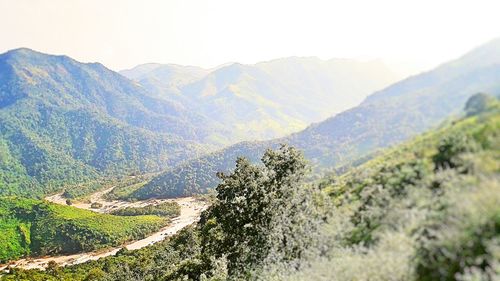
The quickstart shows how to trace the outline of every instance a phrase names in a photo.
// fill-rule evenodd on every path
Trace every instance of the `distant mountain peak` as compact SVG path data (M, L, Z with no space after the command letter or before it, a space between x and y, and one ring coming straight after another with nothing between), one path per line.
M0 55L1 56L22 57L62 57L70 59L68 56L62 55L58 55L48 54L41 52L25 47L20 47L22 48L18 48L10 50Z
M138 65L132 68L119 71L119 73L128 78L134 80L138 81L144 78L151 76L155 76L172 75L177 73L190 75L201 76L206 74L210 71L204 69L200 67L192 66L187 66L175 64L148 63L147 63Z
M58 63L69 63L81 66L85 65L103 71L114 73L113 71L101 63L99 62L82 62L74 59L66 55L49 54L37 51L26 47L21 48L13 49L6 52L2 54L0 54L0 58L4 58L11 59L8 63L14 63L19 64L25 66L32 64L34 65L39 64L54 65Z
M32 49L25 47L19 47L21 48L17 48L9 50L3 54L25 54L34 53L41 54L41 53Z

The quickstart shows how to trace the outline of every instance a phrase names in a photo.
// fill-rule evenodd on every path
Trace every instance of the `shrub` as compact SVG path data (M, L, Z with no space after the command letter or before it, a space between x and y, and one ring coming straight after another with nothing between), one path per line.
M94 209L98 209L103 207L103 204L98 202L92 202L91 204L91 208Z

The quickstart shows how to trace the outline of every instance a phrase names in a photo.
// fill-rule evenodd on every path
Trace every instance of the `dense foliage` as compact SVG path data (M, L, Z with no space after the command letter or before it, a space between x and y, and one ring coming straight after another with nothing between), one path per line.
M180 162L242 139L268 138L304 128L308 123L328 117L336 109L318 100L334 100L334 94L360 97L392 81L389 69L378 63L362 63L334 61L323 64L313 61L297 62L309 71L315 71L306 84L315 89L318 98L282 99L281 94L293 96L311 94L300 89L307 86L287 86L283 80L292 79L282 65L294 62L279 61L272 65L246 68L236 65L224 67L204 76L188 87L181 82L197 74L197 70L191 68L181 74L157 73L152 75L162 74L159 80L143 78L140 84L110 70L98 63L80 63L68 57L43 54L27 49L16 49L0 55L0 195L18 195L26 197L39 197L66 188L70 198L79 197L95 190L96 178L104 178L136 172L140 173L161 171L175 166ZM163 83L182 90L183 94L166 91ZM213 87L217 88L217 95L206 94ZM162 86L151 85L155 81ZM318 105L323 109L319 114Z
M497 280L500 273L498 249L500 236L499 220L500 214L500 107L496 101L488 111L463 120L443 129L423 136L406 145L400 146L383 156L379 157L340 177L335 177L323 186L337 205L333 211L330 234L334 238L328 254L313 261L310 268L296 271L288 280ZM279 280L281 275L273 275ZM273 276L270 270L267 275Z
M180 207L178 203L174 202L166 202L160 203L155 205L153 204L142 207L128 207L117 209L112 211L111 214L115 215L124 216L129 216L150 215L154 215L171 218L176 217L180 215Z
M189 196L195 194L206 193L208 189L216 186L221 180L216 176L218 172L227 172L234 168L234 160L241 155L243 155L252 162L257 162L262 154L265 152L266 148L262 143L246 142L239 145L230 147L224 150L224 153L212 153L203 157L192 160L178 166L154 178L127 196L132 199L163 198L172 198L182 196ZM275 145L268 147L277 147Z
M141 175L135 175L123 178L119 180L112 181L105 187L113 187L113 189L109 192L104 195L107 200L131 200L130 195L137 190L147 183L155 174L143 174Z
M283 145L278 151L267 150L262 159L263 166L252 165L247 159L239 158L236 162L236 169L229 175L219 174L222 182L217 187L217 193L216 200L204 215L201 222L202 233L207 235L202 237L202 254L208 255L212 258L224 258L227 263L227 268L229 276L249 276L251 270L255 270L270 262L290 262L299 260L304 256L304 252L312 246L317 240L316 234L323 220L323 215L319 208L317 200L321 199L316 186L304 186L303 180L307 170L305 161L301 153L295 149Z
M122 217L105 214L100 214L90 211L50 203L43 201L13 197L0 197L0 232L2 236L0 243L0 261L4 262L28 255L32 256L89 251L109 246L119 245L127 241L142 238L165 225L168 221L166 219L155 216Z
M258 275L269 263L286 263L293 267L298 266L307 255L306 253L320 241L318 229L324 224L326 214L321 208L322 197L317 186L303 186L303 178L307 171L306 163L300 152L287 146L283 146L278 151L268 150L262 158L262 166L252 165L247 159L238 159L236 171L227 175L220 174L222 182L217 189L219 191L211 207L202 214L202 218L196 228L187 228L172 238L137 251L121 251L114 257L105 258L101 260L67 268L56 268L47 272L15 270L9 275L5 276L6 281L13 277L19 279L28 278L33 280L49 278L79 280L94 278L98 280L181 280L187 277L197 280L204 279L221 280L229 275L235 280Z
M319 186L323 188L321 193L316 193L317 187L300 184L306 171L299 153L285 146L280 151L268 151L263 158L263 166L252 165L245 159L238 160L234 172L222 176L214 204L203 215L197 226L186 229L172 238L138 251L122 251L117 256L66 268L53 268L45 272L16 270L5 276L4 280L225 280L229 279L266 280L498 280L500 272L499 254L500 224L500 105L494 104L485 111L458 121L391 150L342 175L328 177ZM332 204L321 200L323 194L328 194Z

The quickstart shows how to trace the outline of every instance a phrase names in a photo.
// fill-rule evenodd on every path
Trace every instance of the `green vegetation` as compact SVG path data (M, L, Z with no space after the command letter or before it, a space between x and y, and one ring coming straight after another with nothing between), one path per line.
M66 185L62 196L69 199L85 200L89 198L87 196L98 191L106 190L112 188L111 191L103 195L106 200L130 200L130 195L149 181L155 174L145 174L137 175L129 175L109 176L88 181L73 185Z
M266 138L303 127L308 122L326 117L338 101L337 94L368 92L381 86L372 80L373 70L361 71L364 67L355 63L333 61L319 62L314 59L288 59L247 66L235 64L220 68L210 73L199 69L178 71L172 67L147 67L135 73L138 82L132 81L98 64L83 64L64 56L50 56L23 48L0 55L0 176L0 194L37 198L64 189L68 198L78 198L99 189L103 178L118 177L131 173L165 172L148 183L126 190L117 196L129 199L191 195L213 188L221 181L214 174L219 171L228 172L233 169L235 156L244 156L256 163L267 148L277 148L281 142L301 149L314 166L320 168L341 166L383 147L399 143L438 124L456 112L473 92L497 92L500 88L497 76L500 63L497 53L500 45L498 39L454 61L422 74L404 80L373 94L358 106L289 136L266 142L244 142L201 158L196 157L238 139ZM474 102L477 111L486 102L479 99ZM376 65L383 73L379 78L385 81L387 74L383 67Z
M307 250L319 240L317 235L319 227L322 223L324 214L320 210L318 202L321 196L316 186L304 186L304 178L308 170L302 153L293 148L283 145L278 151L267 150L262 158L263 166L253 165L246 159L240 157L236 162L236 169L229 175L219 174L222 182L217 187L216 200L204 214L200 223L202 248L200 256L202 263L192 274L212 274L214 259L226 264L228 274L234 278L254 275L253 271L260 269L270 262L286 263L298 261ZM208 268L210 273L204 273Z
M61 268L54 267L44 272L35 270L16 270L4 276L5 280L126 280L433 280L498 280L500 269L498 250L500 235L500 106L496 102L484 111L457 121L436 131L425 134L403 145L398 146L339 176L329 176L318 184L304 184L304 177L308 172L301 154L294 149L285 146L276 151L268 150L262 158L262 165L254 165L245 159L239 159L233 172L219 175L221 179L213 205L204 212L197 226L188 228L171 238L137 251L122 251L115 257L110 257L76 266Z
M329 236L334 237L329 252L323 257L317 257L309 267L295 271L287 280L445 280L496 280L500 271L498 260L498 243L500 236L500 184L500 107L497 101L487 111L460 121L436 132L429 133L368 162L360 167L323 184L325 192L329 193L336 205L330 224Z
M470 98L467 102L465 107L465 111L467 115L468 116L472 116L491 109L492 108L496 106L497 102L495 98L487 94L481 93L479 93Z
M90 251L109 246L116 246L130 240L140 239L164 226L167 222L164 218L153 216L122 217L105 214L101 214L68 206L59 205L37 200L14 197L0 197L0 230L2 237L0 244L0 261L4 262L26 256L33 256L50 255L64 253L75 253L85 251Z
M329 62L327 67L320 62L300 62L317 73L323 73L334 81L310 74L307 84L316 89L317 99L304 97L312 92L301 90L298 85L285 87L283 80L291 79L286 67L256 66L245 69L237 65L225 67L195 81L190 78L199 72L191 68L180 76L175 74L169 78L156 80L169 84L177 90L183 89L183 95L166 91L158 92L159 87L149 85L155 80L144 78L142 85L108 69L99 63L80 63L66 56L47 55L23 48L0 54L0 196L11 195L36 198L64 189L68 198L78 198L97 190L103 179L128 174L132 172L145 173L162 171L223 145L256 136L268 138L301 129L311 122L324 118L334 111L330 104L318 100L333 100L332 92L345 96L364 95L395 80L388 69L378 63L365 63ZM218 95L207 95L206 91L210 89L215 78ZM279 95L297 96L300 92L302 99L282 99ZM349 85L355 84L356 88L345 85L347 75L352 75ZM240 77L253 84L247 87L247 82L239 83ZM189 87L180 81L193 81ZM342 83L336 82L339 71ZM318 115L318 104L324 110ZM304 77L300 71L294 77ZM275 62L279 66L288 62ZM290 106L283 107L286 100Z
M128 216L151 215L155 215L163 217L173 218L180 215L180 207L178 203L174 202L166 202L154 205L149 205L142 207L128 207L115 210L111 212L111 214L121 216Z
M216 176L218 172L227 172L234 167L234 159L243 155L252 162L257 162L265 151L267 147L277 147L273 144L266 146L269 143L245 142L228 148L221 152L212 153L200 158L189 161L153 178L144 184L139 188L128 194L128 198L132 200L137 199L160 198L173 198L183 196L188 196L205 193L211 188L215 187L221 180Z
M284 146L278 151L268 150L262 158L263 166L250 164L246 159L238 159L236 171L227 175L220 175L222 182L217 188L219 192L210 208L203 213L201 221L196 228L189 227L173 237L157 244L135 251L122 250L114 257L110 257L76 266L64 268L52 268L43 273L35 270L13 270L11 274L5 276L6 281L11 278L37 280L54 280L58 279L85 280L99 276L96 280L129 280L135 278L139 280L182 280L186 276L196 279L205 278L222 278L228 274L236 276L255 275L257 269L263 269L268 262L297 262L318 240L317 231L324 221L325 214L321 209L322 196L319 189L314 186L303 188L303 179L308 170L302 154L295 149Z
M91 194L99 190L107 189L107 184L111 184L117 180L111 179L107 178L98 178L98 179L85 182L72 185L68 185L64 187L64 191L62 195L64 198L71 199L82 199Z

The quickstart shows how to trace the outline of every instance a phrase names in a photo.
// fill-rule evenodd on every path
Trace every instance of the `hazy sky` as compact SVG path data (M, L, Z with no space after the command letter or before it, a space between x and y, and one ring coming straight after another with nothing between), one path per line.
M209 67L232 61L248 63L288 56L317 56L324 59L336 57L369 59L380 58L387 61L412 62L421 67L427 68L456 57L472 48L500 35L500 1L422 0L415 1L365 0L322 1L224 0L135 1L115 0L0 0L0 52L19 47L27 47L44 52L69 55L81 61L90 62L98 61L113 69L117 70L148 62L188 64Z

